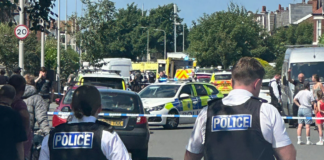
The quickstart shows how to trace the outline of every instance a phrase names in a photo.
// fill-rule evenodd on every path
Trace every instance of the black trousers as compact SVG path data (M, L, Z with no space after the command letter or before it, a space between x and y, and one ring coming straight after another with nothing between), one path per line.
M278 112L281 113L282 111L282 107L278 101L277 98L273 98L275 99L272 99L270 104L272 104L276 109L277 107Z

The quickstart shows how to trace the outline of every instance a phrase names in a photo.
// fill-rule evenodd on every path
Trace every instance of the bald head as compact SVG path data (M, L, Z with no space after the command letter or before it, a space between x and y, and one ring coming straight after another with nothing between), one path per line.
M302 73L301 72L298 76L298 80L301 82L304 82L304 74Z

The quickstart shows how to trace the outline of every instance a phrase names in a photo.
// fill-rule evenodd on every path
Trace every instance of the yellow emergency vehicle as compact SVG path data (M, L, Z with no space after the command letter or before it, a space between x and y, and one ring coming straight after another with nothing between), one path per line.
M225 95L229 94L229 92L233 89L232 86L232 73L228 71L220 71L222 72L217 72L213 73L211 78L210 83L211 83L216 86L217 89Z

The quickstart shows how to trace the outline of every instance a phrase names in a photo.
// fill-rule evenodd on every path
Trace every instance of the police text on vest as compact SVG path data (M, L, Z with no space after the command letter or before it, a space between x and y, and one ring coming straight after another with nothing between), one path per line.
M94 133L92 132L57 132L59 133L55 133L54 135L53 142L54 140L53 146L54 144L53 149L67 149L86 148L92 148L93 137Z
M242 130L246 130L251 127L252 127L252 115L245 114L241 114L239 115L223 115L213 116L212 119L212 132L221 131L233 131Z

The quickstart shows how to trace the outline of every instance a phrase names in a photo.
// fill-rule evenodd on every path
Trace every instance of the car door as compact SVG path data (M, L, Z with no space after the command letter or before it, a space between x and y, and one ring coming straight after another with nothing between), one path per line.
M194 93L191 85L186 85L182 87L180 92L179 95L179 99L181 102L183 110L179 112L181 113L179 114L186 115L193 115L193 103L192 98L196 98L194 97ZM188 118L184 117L186 118L180 118L180 123L193 123L195 121L194 118ZM187 94L190 96L187 98L180 98L181 94Z
M209 98L210 99L207 91L203 84L194 84L195 89L197 94L198 102L198 107L197 112L198 110L197 115L201 109L206 106L207 106L208 102Z
M217 95L220 93L216 88L215 86L211 85L205 85L206 90L207 89L209 97L208 101L215 98L224 98L220 95Z

